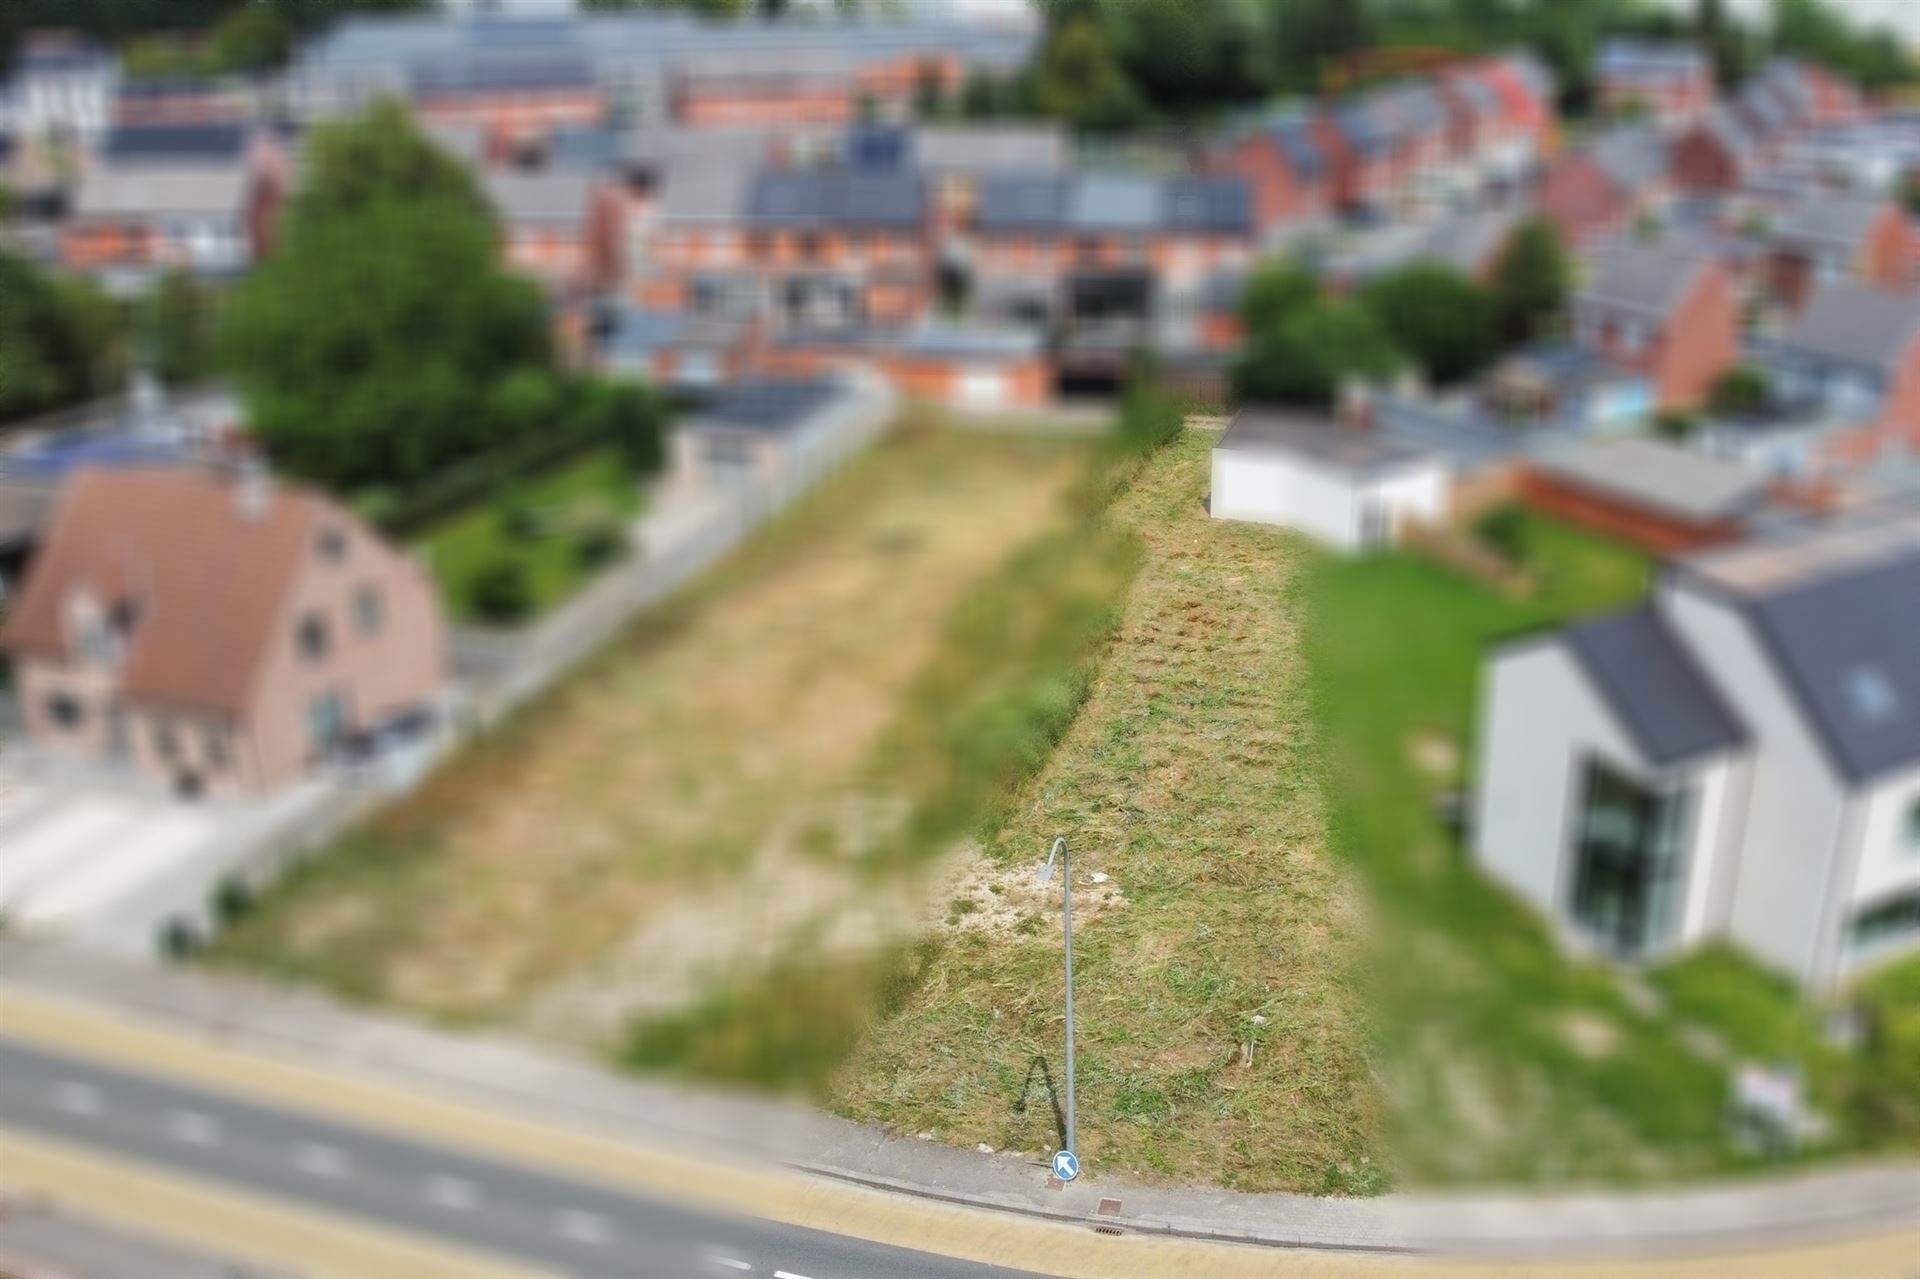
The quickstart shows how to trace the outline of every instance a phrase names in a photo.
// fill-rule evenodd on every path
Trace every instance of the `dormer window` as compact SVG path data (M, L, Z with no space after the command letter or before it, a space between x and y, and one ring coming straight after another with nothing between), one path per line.
M317 663L324 660L330 651L330 630L325 616L318 612L309 612L301 618L296 628L296 645L301 658L310 663Z

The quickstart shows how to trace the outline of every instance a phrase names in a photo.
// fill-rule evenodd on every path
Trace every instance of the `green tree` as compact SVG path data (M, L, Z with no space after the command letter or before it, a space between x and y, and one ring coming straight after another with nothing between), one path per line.
M1309 274L1291 262L1282 260L1265 263L1256 270L1243 286L1238 302L1238 313L1243 332L1250 334L1272 332L1290 315L1314 301L1320 293L1318 282Z
M1140 122L1144 116L1144 105L1121 65L1106 26L1091 12L1074 12L1051 27L1031 73L1028 95L1034 107L1041 113L1089 130L1120 130Z
M1571 285L1571 265L1558 232L1551 222L1535 217L1520 224L1497 265L1492 289L1497 332L1508 342L1529 342L1546 335L1564 312Z
M1129 371L1115 425L1115 441L1123 452L1144 456L1154 452L1177 438L1184 427L1185 414L1178 399L1162 385L1152 360L1143 358Z
M279 67L287 61L292 49L292 31L286 19L278 10L267 4L248 2L221 20L212 32L211 43L215 60L224 71L239 73L260 73Z
M532 284L502 272L490 228L455 203L429 198L409 202L389 199L297 222L279 250L238 287L227 305L226 356L247 399L252 422L277 464L334 488L414 485L441 466L504 442L516 431L538 429L504 414L505 384L552 365L545 307Z
M666 405L651 388L630 382L589 383L582 389L576 412L581 436L608 442L618 449L629 474L637 478L657 473L665 463Z
M155 374L168 385L184 385L206 377L215 370L216 330L213 298L189 271L175 269L161 276L139 309L138 334Z
M1730 369L1717 378L1710 389L1708 404L1714 414L1730 416L1752 415L1766 407L1771 391L1770 381L1765 371L1755 366L1742 364Z
M306 172L290 211L292 224L333 219L388 201L441 202L489 226L493 214L469 170L460 161L437 146L418 129L410 113L397 101L383 100L372 104L351 118L315 128L307 146Z
M52 276L16 253L0 250L0 420L51 410L108 391L125 374L125 326L122 308L86 280Z
M1416 264L1370 282L1360 299L1397 348L1438 384L1451 384L1481 371L1497 351L1493 301L1488 292L1456 271L1439 265Z
M1374 380L1391 375L1402 361L1391 340L1364 306L1348 300L1318 299L1288 314L1274 329L1249 335L1233 371L1234 392L1242 400L1293 403L1324 407L1332 403L1343 384L1352 379Z

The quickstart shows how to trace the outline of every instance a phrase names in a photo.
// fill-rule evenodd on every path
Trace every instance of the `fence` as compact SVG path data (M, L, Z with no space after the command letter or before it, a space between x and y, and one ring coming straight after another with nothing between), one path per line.
M714 495L666 549L636 556L604 573L567 604L517 637L495 678L466 690L448 736L435 747L441 758L545 691L616 635L640 613L696 577L874 443L890 426L898 406L892 391L876 379L854 373L842 395L798 429L780 466ZM145 921L117 920L98 939L122 950L130 939L146 937L156 949L211 935L220 924L212 898L222 879L258 891L404 793L339 776L315 779L279 798L271 818L235 838L205 867L211 878L198 884L176 883L165 900L149 902Z

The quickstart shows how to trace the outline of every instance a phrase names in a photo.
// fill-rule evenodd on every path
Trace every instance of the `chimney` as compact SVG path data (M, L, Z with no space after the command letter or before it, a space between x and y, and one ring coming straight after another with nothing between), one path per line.
M1365 384L1357 380L1349 380L1341 385L1338 395L1337 418L1340 426L1346 429L1360 431L1371 430L1376 425L1372 390Z
M247 458L240 463L236 473L234 488L234 497L236 508L244 519L256 522L265 515L271 503L273 483L271 474L265 465L256 458Z

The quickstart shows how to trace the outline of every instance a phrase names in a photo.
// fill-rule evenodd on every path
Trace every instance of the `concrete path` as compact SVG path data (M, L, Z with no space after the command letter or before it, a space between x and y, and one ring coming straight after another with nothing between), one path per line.
M1101 1219L1135 1233L1290 1247L1484 1257L1581 1258L1760 1248L1920 1227L1920 1166L1865 1167L1702 1188L1580 1195L1391 1196L1371 1201L1146 1187L1103 1176L1097 1168L1066 1190L1051 1189L1044 1170L1028 1162L898 1138L801 1108L623 1078L504 1039L454 1034L346 1009L322 999L203 973L154 970L49 946L0 941L0 997L11 991L116 1012L201 1040L274 1055L343 1077L405 1087L650 1148L721 1152L927 1199L1083 1224ZM1109 1215L1099 1212L1105 1198L1119 1201Z

